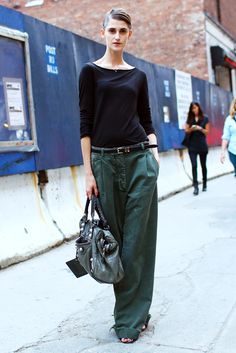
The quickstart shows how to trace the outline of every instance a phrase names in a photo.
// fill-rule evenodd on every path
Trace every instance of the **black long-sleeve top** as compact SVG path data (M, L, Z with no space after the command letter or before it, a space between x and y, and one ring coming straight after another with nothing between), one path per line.
M80 133L81 137L90 136L92 145L99 147L115 147L129 145L145 141L148 135L155 132L152 123L149 102L147 80L145 73L136 68L132 69L114 71L110 69L102 68L93 63L88 63L81 70L79 82L80 112Z
M206 152L208 151L208 147L205 134L202 132L198 130L194 131L193 130L190 134L189 141L189 148L188 146L189 151L200 153L202 152ZM191 127L193 126L191 125L196 125L201 126L204 130L206 127L206 126L209 122L209 120L207 116L204 116L202 120L195 121L195 119L188 125Z

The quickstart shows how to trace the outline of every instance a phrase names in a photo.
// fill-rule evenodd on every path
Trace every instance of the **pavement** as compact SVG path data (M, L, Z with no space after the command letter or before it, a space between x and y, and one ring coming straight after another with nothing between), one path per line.
M135 343L126 345L119 342L111 328L113 324L112 316L114 301L112 286L96 282L87 275L77 280L64 263L75 255L74 241L69 242L42 255L0 271L0 353L214 353L236 353L236 198L236 179L231 174L209 181L207 192L202 192L197 196L193 196L191 188L159 203L159 221L154 295L151 310L152 317L148 328Z

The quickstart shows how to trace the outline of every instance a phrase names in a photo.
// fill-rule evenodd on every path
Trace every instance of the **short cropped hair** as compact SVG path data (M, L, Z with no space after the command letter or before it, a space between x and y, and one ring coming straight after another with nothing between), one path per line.
M108 12L106 14L104 18L103 24L103 28L106 28L110 19L111 18L116 20L120 20L125 22L130 30L131 28L131 18L130 16L124 9L120 8L116 8L112 9Z

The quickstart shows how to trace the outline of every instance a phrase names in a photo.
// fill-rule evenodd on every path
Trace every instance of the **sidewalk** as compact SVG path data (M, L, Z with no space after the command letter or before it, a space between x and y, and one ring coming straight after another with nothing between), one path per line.
M152 317L149 327L134 344L125 345L118 341L113 331L108 330L113 324L112 312L114 303L112 286L98 284L87 275L77 280L64 263L74 256L74 241L64 245L38 257L0 271L1 290L0 295L0 353L171 353L236 353L236 183L236 178L231 174L209 182L207 192L194 197L191 188L159 203L159 221L157 255L154 296L151 311Z

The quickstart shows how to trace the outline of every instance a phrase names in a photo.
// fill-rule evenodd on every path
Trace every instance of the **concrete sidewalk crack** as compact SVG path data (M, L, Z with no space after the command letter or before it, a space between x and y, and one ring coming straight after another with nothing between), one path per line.
M213 353L214 351L214 349L221 336L225 329L225 328L228 324L233 313L236 309L236 302L235 302L225 319L222 324L221 327L215 337L212 342L209 346L209 350L208 353Z
M190 347L178 346L170 345L160 344L157 346L162 347L174 349L179 349L189 351L200 353L208 353L208 349L204 348L194 348Z

